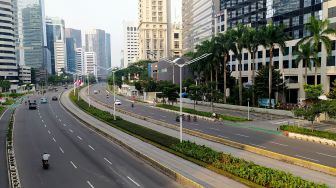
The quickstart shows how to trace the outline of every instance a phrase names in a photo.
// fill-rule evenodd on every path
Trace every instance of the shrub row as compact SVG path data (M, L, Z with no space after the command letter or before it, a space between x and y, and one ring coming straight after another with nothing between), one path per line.
M291 174L257 165L251 162L246 161L221 152L218 152L208 147L199 145L186 141L180 143L178 139L145 127L124 120L118 117L116 121L113 120L113 116L109 112L103 111L92 106L90 107L85 101L81 99L78 102L76 96L71 95L71 100L79 107L95 117L102 120L110 125L123 131L145 139L160 145L167 151L180 156L186 159L213 170L213 167L223 174L229 173L231 178L235 180L240 181L250 186L256 187L260 186L281 188L280 187L319 187L323 188L328 186L313 183L302 179L302 178L291 175Z
M5 109L5 107L1 106L0 107L0 116Z
M183 108L182 111L186 113L197 115L205 117L212 117L212 113L210 112L208 112L200 111L188 108ZM219 117L220 118L224 120L230 121L237 122L247 121L247 119L233 116L228 116L220 114ZM175 111L180 111L180 108L176 106L164 104L157 104L156 107L167 109Z
M310 129L296 126L286 125L282 125L284 126L280 126L280 130L285 131L296 133L312 136L321 137L319 138L324 138L336 141L336 133L324 131Z

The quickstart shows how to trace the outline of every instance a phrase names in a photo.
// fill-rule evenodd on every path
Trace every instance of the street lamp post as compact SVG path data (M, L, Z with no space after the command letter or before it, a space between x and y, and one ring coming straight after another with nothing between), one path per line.
M182 120L183 113L182 108L183 110L182 103L182 68L187 65L189 65L200 60L205 58L210 55L212 54L208 53L207 54L203 54L203 55L190 61L186 62L182 64L178 64L177 62L182 59L180 58L178 58L172 61L167 59L164 60L168 61L168 62L178 66L180 69L180 119L179 117L180 125L180 142L183 142L183 124Z
M248 122L250 119L250 98L247 99L248 103Z

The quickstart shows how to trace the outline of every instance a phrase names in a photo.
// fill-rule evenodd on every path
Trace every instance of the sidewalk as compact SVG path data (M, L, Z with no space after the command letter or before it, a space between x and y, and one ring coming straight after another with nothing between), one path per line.
M82 111L71 102L68 96L69 90L62 95L61 100L62 104L69 110L76 114L84 121L90 124L103 131L131 147L135 150L164 165L173 170L198 183L206 187L247 187L240 183L234 181L228 178L215 173L209 170L192 163L160 149L154 146L144 142L112 127L96 119ZM91 100L91 105L98 106L98 104ZM104 107L98 107L103 110L108 110ZM83 95L84 88L80 94ZM123 115L118 113L116 114L121 116Z
M336 187L336 178L333 176L298 166L290 164L276 160L261 156L256 154L241 150L237 149L224 145L205 140L197 137L184 134L184 140L189 140L201 145L205 145L214 149L218 151L221 151L246 160L255 162L257 164L276 169L291 173L297 176L299 176L307 180L317 182L324 183L332 187ZM143 120L137 119L127 115L121 114L117 112L117 115L129 121L149 128L166 134L174 137L179 138L179 132L174 130L157 125ZM95 106L102 110L108 111L112 113L114 111L111 109L109 109L92 100L91 101L91 105ZM88 101L85 91L83 88L79 95L85 100Z
M0 172L0 177L1 187L3 188L7 188L9 187L8 176L7 164L6 147L6 138L7 130L11 115L12 111L10 110L6 110L1 114L0 115L0 167L1 165Z

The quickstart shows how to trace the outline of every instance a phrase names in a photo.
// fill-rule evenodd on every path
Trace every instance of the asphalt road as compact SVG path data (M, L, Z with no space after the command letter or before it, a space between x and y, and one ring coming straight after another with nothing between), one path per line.
M1 187L3 188L7 188L9 187L8 176L7 162L6 153L6 137L8 126L10 119L11 114L11 110L6 110L1 114L0 112L0 167L1 165L0 172L0 177Z
M272 134L234 126L234 122L230 125L223 122L212 122L203 120L199 120L196 122L183 122L183 127L215 136L264 149L278 153L309 161L328 166L336 167L336 149L333 147L315 143L297 140L288 138L281 135ZM155 119L178 126L179 126L179 123L175 121L177 113L166 112L150 106L146 104L138 103L135 104L134 108L131 107L131 102L122 97L118 96L116 98L122 101L122 105L115 107ZM95 99L108 104L113 105L113 96L107 93L104 84L97 84L90 87L91 95ZM100 93L96 94L92 92L99 89Z
M138 159L119 146L107 140L86 128L63 108L59 102L48 100L49 104L39 104L38 110L28 110L28 106L22 105L18 107L15 117L14 134L14 145L17 163L22 186L26 188L45 188L74 187L78 188L111 187L181 187L176 182L161 173L146 163ZM41 159L42 152L50 153L50 169L46 170L42 170ZM47 93L46 96L50 100L57 93ZM34 95L30 100L35 99L39 100L42 97Z

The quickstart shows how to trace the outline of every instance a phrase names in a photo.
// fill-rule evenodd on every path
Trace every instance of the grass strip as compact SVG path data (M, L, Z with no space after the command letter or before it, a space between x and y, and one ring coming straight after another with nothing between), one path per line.
M108 112L96 108L92 106L90 107L82 98L78 101L76 96L72 93L70 96L72 102L87 113L117 129L136 137L157 147L213 171L228 177L234 180L245 184L250 187L308 187L313 187L324 188L328 186L319 184L318 184L304 180L301 178L285 172L261 166L248 161L243 160L221 152L216 151L208 147L199 145L188 141L181 142L176 138L139 125L124 120L119 117L114 121L112 115Z
M319 130L315 130L301 127L290 125L282 125L281 127L280 125L280 130L295 133L312 136L328 139L336 141L336 133L324 131Z
M13 133L12 135L13 128L14 116L14 112L12 112L10 120L8 125L6 137L7 141L7 143L11 143L12 141L12 137ZM8 144L8 149L11 149L11 144Z
M207 112L195 110L190 108L183 108L182 111L186 113L197 115L201 116L206 117L212 118L212 114L211 112ZM220 114L218 114L220 119L228 121L236 122L240 122L249 121L245 118L242 118L233 116L229 116ZM180 108L176 106L164 104L157 104L156 107L167 109L175 111L180 111Z

